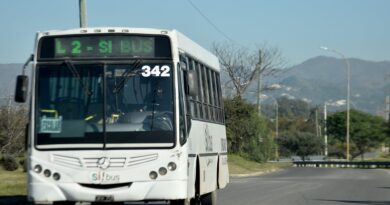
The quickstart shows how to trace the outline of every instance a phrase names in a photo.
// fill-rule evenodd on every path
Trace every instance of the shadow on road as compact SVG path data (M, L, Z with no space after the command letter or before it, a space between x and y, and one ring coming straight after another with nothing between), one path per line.
M337 200L321 199L313 199L319 201L336 202L347 203L358 204L375 205L390 205L390 201L366 201L362 200L364 201L356 200Z
M0 196L0 205L27 205L29 204L25 195L16 195L12 196ZM167 203L165 202L151 202L147 203L135 202L129 202L123 204L127 205L143 205L147 204L152 205L167 205ZM91 205L109 205L106 203L91 203ZM124 203L114 203L114 205L117 204L122 204ZM70 203L66 204L68 205ZM109 204L112 205L112 203Z
M27 203L27 199L25 195L15 195L13 196L0 196L0 205L26 205Z

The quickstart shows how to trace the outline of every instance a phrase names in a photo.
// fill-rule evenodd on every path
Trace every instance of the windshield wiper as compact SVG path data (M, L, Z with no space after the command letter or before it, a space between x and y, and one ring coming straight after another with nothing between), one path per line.
M84 91L85 95L89 97L90 96L92 95L92 91L84 84L80 76L80 75L74 65L71 60L67 59L68 60L64 60L64 62L69 71L72 73L73 77L77 78L78 81L81 87Z
M113 89L113 93L118 93L124 86L128 80L128 76L129 77L134 74L138 72L137 68L142 64L142 60L140 59L138 59L130 66L134 69L129 69L124 72L121 76L121 81L117 84L115 85Z

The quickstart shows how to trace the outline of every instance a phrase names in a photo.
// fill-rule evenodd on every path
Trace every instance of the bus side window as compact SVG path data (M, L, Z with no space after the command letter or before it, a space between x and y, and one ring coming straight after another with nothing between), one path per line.
M177 67L178 69L178 78L179 98L179 118L180 140L180 144L183 145L186 143L190 128L191 118L190 120L188 105L188 101L186 101L185 89L186 83L185 77L186 75L186 71L182 69L179 62ZM180 61L186 63L185 58L186 57L180 56Z
M186 96L188 97L187 108L188 111L191 111L191 116L195 118L195 119L198 118L198 111L196 103L197 97L197 96L194 97L190 96ZM193 60L189 58L185 58L188 59L187 64L187 70L194 70Z
M207 76L207 68L200 64L201 69L202 73L203 92L203 106L204 114L204 118L207 122L209 119L209 110L208 106L209 102L209 96L208 94L209 90Z
M199 91L197 96L197 105L199 113L198 114L198 118L200 119L204 119L203 99L203 87L202 82L203 78L201 74L201 68L199 63L192 61L195 65L194 67L195 67L198 80L198 91Z
M220 78L220 74L217 74L216 78L217 86L218 84L217 89L218 94L217 98L218 96L219 108L220 120L219 122L223 124L225 123L224 111L223 111L224 106L223 102L221 86Z

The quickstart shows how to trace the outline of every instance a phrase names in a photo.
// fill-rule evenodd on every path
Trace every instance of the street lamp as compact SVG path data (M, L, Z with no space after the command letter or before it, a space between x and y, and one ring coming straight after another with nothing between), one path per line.
M347 100L346 105L347 103L347 109L346 136L346 145L347 143L346 152L346 160L349 161L350 155L350 148L349 144L350 138L350 65L349 61L345 56L345 55L338 51L334 49L331 49L327 47L323 46L321 46L320 49L331 52L335 53L343 58L346 63L347 69Z

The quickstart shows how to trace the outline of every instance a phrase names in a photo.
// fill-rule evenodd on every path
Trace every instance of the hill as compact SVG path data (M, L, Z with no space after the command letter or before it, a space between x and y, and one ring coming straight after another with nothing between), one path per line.
M346 63L343 59L339 59L330 57L319 56L308 60L298 65L292 67L286 72L281 75L278 82L282 85L282 89L273 92L276 96L288 94L297 98L305 99L313 104L322 105L325 101L334 102L339 100L346 99L347 87L347 78ZM386 61L380 62L366 61L364 60L351 58L349 59L351 67L351 84L351 107L364 111L376 114L380 110L382 111L384 106L385 94L390 91L389 83L390 79L385 77L390 76L390 62Z

